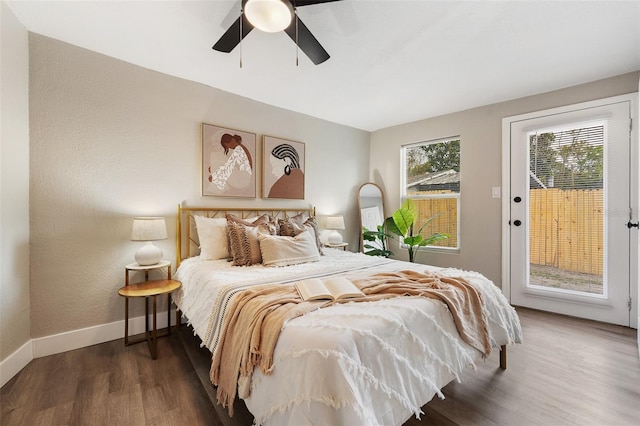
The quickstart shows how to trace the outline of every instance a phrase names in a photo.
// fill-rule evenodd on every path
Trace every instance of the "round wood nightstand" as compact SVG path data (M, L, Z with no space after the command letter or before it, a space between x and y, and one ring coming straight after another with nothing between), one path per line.
M153 359L157 359L157 338L167 335L171 333L171 321L170 317L171 293L181 287L181 282L176 280L168 279L164 280L155 280L126 285L118 290L119 295L125 297L125 346L146 340L148 344ZM138 298L142 296L145 300L145 334L144 339L130 342L128 332L129 315L128 302L129 298ZM159 335L157 329L157 296L167 293L168 297L167 326L166 333ZM149 308L148 299L150 296L153 300L152 323L152 328L150 331L149 322ZM179 325L179 318L178 311L176 311L176 329Z
M341 242L343 243L335 244L325 243L324 246L330 248L342 248L345 252L348 246L348 243L344 242Z

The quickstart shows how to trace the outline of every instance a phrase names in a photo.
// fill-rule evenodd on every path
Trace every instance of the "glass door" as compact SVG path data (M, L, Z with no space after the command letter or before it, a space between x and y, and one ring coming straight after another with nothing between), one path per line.
M630 325L630 230L626 227L630 211L630 102L619 102L558 113L552 113L511 123L510 245L511 299L512 304L624 325Z

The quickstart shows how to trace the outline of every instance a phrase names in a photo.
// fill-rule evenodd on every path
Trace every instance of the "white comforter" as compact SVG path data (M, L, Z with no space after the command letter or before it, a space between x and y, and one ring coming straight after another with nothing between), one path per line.
M420 417L422 406L436 395L442 396L440 389L476 360L481 354L461 340L446 305L433 299L405 297L374 302L337 304L294 319L285 324L275 349L273 374L266 376L256 370L253 376L250 396L244 400L257 425L400 425L413 415ZM225 298L235 291L256 284L293 282L302 278L339 273L351 278L367 276L378 272L410 269L422 272L429 271L449 276L463 278L481 290L484 297L492 342L497 346L521 341L521 329L517 315L498 288L481 274L453 269L445 269L328 249L321 261L281 268L269 268L259 265L248 267L233 267L226 261L203 261L196 258L185 260L176 273L176 279L182 281L183 287L175 296L176 302L206 346L215 352L218 333L216 326L224 312Z

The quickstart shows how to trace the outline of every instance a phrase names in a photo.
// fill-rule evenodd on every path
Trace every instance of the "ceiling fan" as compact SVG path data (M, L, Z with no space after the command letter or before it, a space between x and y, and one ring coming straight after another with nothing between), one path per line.
M317 65L329 59L329 55L307 27L299 18L296 13L296 8L316 4L333 2L341 0L242 0L241 7L241 14L214 45L213 49L222 52L229 53L255 28L269 32L284 31L309 58L313 63Z

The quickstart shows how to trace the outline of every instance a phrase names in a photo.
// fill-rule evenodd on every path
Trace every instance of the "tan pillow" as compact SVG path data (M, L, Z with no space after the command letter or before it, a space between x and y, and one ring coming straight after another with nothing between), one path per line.
M240 223L232 221L228 223L228 232L230 248L233 255L232 260L234 266L249 266L255 264L261 263L262 261L258 239L258 227L244 225Z
M260 233L258 236L262 258L262 263L266 266L285 266L303 263L319 261L320 257L315 240L311 233L305 230L293 237L286 236L270 235Z
M319 237L320 235L315 218L309 217L307 213L304 212L292 217L278 220L279 235L284 236L295 236L306 229L314 238L319 254L323 255L322 244Z
M228 258L229 254L228 250L227 221L225 218L211 218L195 215L196 228L200 247L200 258L208 260L212 260Z
M231 238L229 231L229 224L232 223L241 224L248 227L256 227L263 224L271 223L273 220L269 215L265 214L258 217L254 217L243 219L239 217L232 214L227 214L226 217L228 240L228 255L229 253L228 261L234 261L235 266L235 262L236 254L234 253ZM244 260L246 253L241 252L237 254Z
M315 239L316 246L320 255L323 255L322 244L320 240L320 234L317 223L315 219L316 218L310 218L305 221L303 225L307 228L314 237Z
M286 236L294 236L303 231L304 230L303 225L309 218L308 214L303 212L295 216L282 219L278 219L279 231L279 235Z

